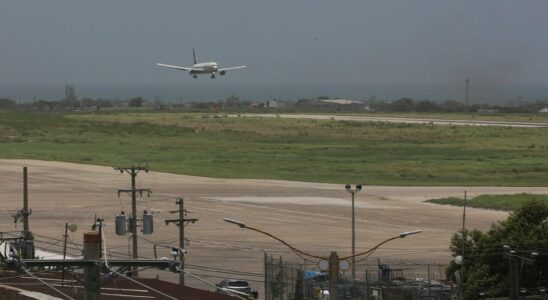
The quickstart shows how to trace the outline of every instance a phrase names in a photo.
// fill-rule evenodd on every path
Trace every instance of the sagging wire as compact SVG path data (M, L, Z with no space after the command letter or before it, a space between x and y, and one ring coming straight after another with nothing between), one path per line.
M186 271L184 269L178 268L178 271L190 276L196 279L201 282L213 287L217 289L219 287L214 284L202 279L201 278ZM242 297L235 293L229 290L222 290L229 293L232 295L242 300L247 300L247 299Z
M24 264L20 264L20 265L19 269L23 271L30 276L34 278L43 284L57 292L67 298L71 300L77 300L67 295L54 287L38 277L29 272ZM11 244L10 246L12 249L13 250L17 250Z
M137 284L153 291L161 295L170 299L177 300L178 300L177 298L173 297L162 292L158 290L144 284L131 278L120 273L111 269L109 269L109 271L127 279Z
M22 275L18 275L9 277L4 277L0 278L0 281L4 281L14 279L16 279L26 276L26 274L20 274ZM49 270L42 270L44 271L36 272L35 273L35 274L39 274L47 272L49 272Z

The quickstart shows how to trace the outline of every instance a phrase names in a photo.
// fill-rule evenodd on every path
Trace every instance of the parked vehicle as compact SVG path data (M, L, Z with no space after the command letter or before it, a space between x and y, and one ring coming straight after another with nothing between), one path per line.
M258 299L258 292L254 289L251 288L248 282L244 280L234 279L225 279L220 282L217 286L216 292L225 294L230 295L237 295L244 298L249 299Z

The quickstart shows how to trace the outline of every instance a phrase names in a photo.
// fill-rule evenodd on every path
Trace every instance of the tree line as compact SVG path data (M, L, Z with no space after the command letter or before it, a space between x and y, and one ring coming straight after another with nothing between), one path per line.
M100 110L104 108L119 108L123 107L138 108L146 108L163 110L182 109L192 109L200 111L243 111L263 111L296 112L313 112L317 111L326 112L426 112L430 113L437 112L468 112L491 113L531 113L548 112L548 100L539 100L533 101L519 100L506 104L473 103L469 105L455 100L435 101L426 99L420 100L406 97L391 101L379 101L374 98L364 101L353 101L349 103L339 103L331 101L329 97L323 96L315 98L302 98L295 101L275 99L271 101L261 102L250 100L243 100L233 96L223 100L209 101L187 101L167 102L136 97L121 99L88 98L65 100L38 100L26 103L17 103L14 99L0 98L0 109L10 109L32 111L71 111L83 109L88 110ZM277 105L271 106L267 103L276 101Z

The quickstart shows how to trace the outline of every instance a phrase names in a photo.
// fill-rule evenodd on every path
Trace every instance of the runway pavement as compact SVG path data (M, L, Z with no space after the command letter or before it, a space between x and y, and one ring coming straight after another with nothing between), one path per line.
M382 122L395 123L418 124L440 125L469 126L488 126L509 127L532 128L548 128L548 123L536 122L522 122L500 121L465 120L447 119L408 118L404 117L367 116L345 115L325 115L303 114L241 114L238 116L274 118L276 117L285 118L310 119L321 120L355 121L360 122ZM228 115L231 117L235 117L239 115Z
M185 200L185 207L193 213L189 216L200 220L186 227L186 235L189 239L187 264L197 267L190 270L216 283L223 277L235 277L234 273L208 272L203 268L212 268L259 274L247 277L256 287L261 288L260 275L263 270L264 252L299 260L281 243L262 235L224 222L225 217L240 220L251 226L268 231L300 249L321 256L328 255L332 249L343 255L351 254L351 198L342 185L271 180L221 179L159 173L151 166L152 172L138 174L137 188L152 188L152 196L138 199L138 211L148 210L154 213L156 231L151 235L139 235L139 255L145 257L154 257L153 244L178 246L178 228L173 225L166 226L162 220L178 217L169 212L177 209L174 198L181 195ZM29 183L29 205L32 209L30 228L40 242L50 238L62 240L65 222L76 223L80 229L70 235L69 245L81 244L83 232L89 230L95 216L105 219L107 226L105 230L108 250L127 254L129 250L128 236L117 236L114 232L114 216L124 210L128 215L131 210L130 198L124 193L118 199L117 190L130 188L130 175L118 173L110 167L31 160L0 160L0 181L3 185L0 200L0 232L21 231L22 223L14 224L11 214L22 207L23 188L22 167L28 165ZM488 193L548 193L548 188L536 187L416 187L366 186L356 196L356 249L365 250L390 237L404 231L423 229L423 234L392 242L379 249L374 256L386 260L397 260L446 262L451 259L448 247L451 235L462 227L462 208L422 203L425 199L452 196L462 196L466 189L470 197ZM488 210L469 209L467 213L467 227L487 230L493 222L505 219L508 213ZM162 279L175 280L178 275L163 271L142 272L147 276L158 276ZM50 250L59 250L62 242L40 244ZM159 248L159 256L169 256L169 249ZM190 279L188 284L204 288L208 288Z

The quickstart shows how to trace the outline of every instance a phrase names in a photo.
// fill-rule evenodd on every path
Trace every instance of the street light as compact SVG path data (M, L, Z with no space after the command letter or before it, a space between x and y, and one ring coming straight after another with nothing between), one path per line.
M261 233L270 237L282 243L295 252L307 256L320 259L323 259L324 257L311 254L302 251L296 248L295 248L286 242L279 238L269 233L256 228L255 228L245 225L245 223L233 219L227 218L222 219L226 222L237 225L241 228L243 228L255 231Z
M246 226L245 224L236 220L231 219L227 218L224 218L224 221L237 225L241 228L245 228Z
M355 255L355 194L360 191L361 191L363 185L359 184L355 185L355 189L352 189L350 184L346 184L345 188L347 192L351 193L352 197L352 255ZM356 271L355 262L355 257L352 257L352 281L354 285L356 274L355 276Z
M296 248L279 238L269 233L256 228L251 227L240 221L234 220L235 219L224 218L224 221L238 226L241 228L249 229L261 233L281 242L293 251L299 254L318 259L320 259L319 264L320 266L326 260L328 260L327 264L330 281L330 295L331 299L337 299L337 287L339 263L350 258L354 259L356 257L363 255L370 255L381 246L393 240L406 237L410 235L418 234L422 232L422 230L416 230L404 232L385 240L366 251L348 256L339 258L337 252L333 251L329 257L310 254Z
M342 259L346 259L359 256L368 254L369 256L381 246L393 240L401 238L404 238L410 235L418 234L422 232L422 230L412 230L414 231L403 232L393 237L387 239L381 242L372 248L366 251L353 255L345 257L340 258Z

